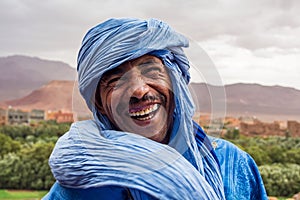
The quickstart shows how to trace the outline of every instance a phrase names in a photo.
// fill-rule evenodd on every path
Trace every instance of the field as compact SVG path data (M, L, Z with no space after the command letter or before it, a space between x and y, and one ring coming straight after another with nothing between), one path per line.
M22 190L0 190L0 199L3 200L16 200L14 199L23 200L38 200L42 198L47 192L48 191L40 191Z

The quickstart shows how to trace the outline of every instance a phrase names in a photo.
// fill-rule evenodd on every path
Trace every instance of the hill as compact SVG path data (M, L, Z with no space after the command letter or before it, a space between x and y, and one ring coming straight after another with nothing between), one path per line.
M29 94L21 98L7 101L3 102L6 106L13 106L11 107L27 110L35 109L50 110L58 110L62 109L70 111L72 110L72 94L74 83L74 81L50 81L49 83L36 90L33 91Z
M220 94L224 91L226 96L225 102L227 113L227 115L234 116L255 116L266 121L272 120L295 119L300 120L300 90L288 87L276 86L265 86L257 84L250 84L240 83L229 85L223 87L207 85L202 83L192 83L190 87L192 88L194 100L196 96L198 104L198 108L200 108L200 112L211 112L211 96L209 91L213 91ZM223 99L215 100L215 102L219 100L220 106L223 102ZM218 97L216 94L213 96Z
M299 107L300 97L300 91L292 88L277 86L264 86L256 84L237 84L227 85L224 87L213 86L202 83L192 83L190 86L194 99L196 99L197 110L203 113L207 113L211 112L211 95L209 91L226 91L226 97L225 104L227 108L227 115L238 117L241 116L255 116L263 120L300 120L300 111ZM86 109L85 104L77 91L73 94L74 81L52 81L47 84L36 90L35 90L25 97L0 103L1 104L10 105L16 108L27 109L32 109L34 108L48 110L56 110L63 109L71 111L74 109L78 112L84 113ZM221 99L216 99L220 104L225 102ZM75 108L72 107L74 101ZM72 99L74 95L76 99Z
M34 90L39 88L50 81L55 80L74 80L75 76L75 69L65 63L57 61L53 61L45 60L35 57L22 56L18 55L13 55L15 56L0 57L0 72L1 70L0 79L0 101L14 99L23 97L28 94Z

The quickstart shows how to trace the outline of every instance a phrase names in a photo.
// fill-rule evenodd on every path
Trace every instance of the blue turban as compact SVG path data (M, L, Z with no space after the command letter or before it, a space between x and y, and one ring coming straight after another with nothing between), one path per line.
M82 44L78 57L78 64L77 68L78 74L79 88L80 92L86 101L89 108L92 109L94 103L93 99L95 90L102 75L107 71L115 68L126 61L134 59L151 52L155 50L160 50L165 49L170 51L174 57L175 62L179 63L178 67L187 84L190 78L188 61L181 47L188 47L188 40L183 36L177 33L173 30L165 23L157 20L151 19L147 21L132 19L111 19L91 29L84 38Z
M78 57L78 77L79 89L94 117L93 121L75 123L67 134L59 140L50 158L49 162L53 173L58 182L66 187L79 188L85 188L109 185L117 185L139 190L159 199L224 199L224 192L218 163L205 139L201 140L200 145L196 143L193 127L192 117L194 113L194 105L187 86L190 79L188 60L183 51L182 47L188 47L188 40L182 35L176 32L164 22L154 19L145 20L131 19L110 19L92 28L84 37ZM99 80L106 71L113 69L125 62L139 57L146 54L154 55L160 58L169 71L175 100L174 123L169 144L164 145L135 134L112 130L112 126L107 118L97 111L94 103L95 93Z

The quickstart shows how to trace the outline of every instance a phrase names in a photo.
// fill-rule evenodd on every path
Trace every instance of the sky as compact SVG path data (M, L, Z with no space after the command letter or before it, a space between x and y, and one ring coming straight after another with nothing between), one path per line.
M141 19L154 18L161 19L169 24L175 29L189 38L201 48L212 62L223 84L244 83L256 83L264 85L279 85L300 89L300 0L211 0L207 1L199 0L103 0L0 0L0 23L1 27L0 36L0 57L8 56L17 54L31 56L49 60L63 61L76 68L77 54L83 37L90 28L109 18L128 17L143 18ZM196 82L200 80L199 76L192 73L192 80Z

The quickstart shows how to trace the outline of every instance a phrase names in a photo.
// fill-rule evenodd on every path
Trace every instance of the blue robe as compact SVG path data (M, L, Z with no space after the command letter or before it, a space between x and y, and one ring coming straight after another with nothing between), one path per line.
M225 199L224 194L219 165L215 154L207 136L202 131L197 134L197 141L201 159L201 169L197 169L194 165L192 157L190 157L188 153L185 157L172 147L151 140L142 136L130 133L110 130L106 132L100 130L95 121L90 120L73 123L69 131L58 140L49 160L52 172L57 181L44 199L105 199L105 196L113 195L117 199L127 199L131 196L134 200L171 199L179 199L183 197L190 200L197 199Z
M94 116L94 120L83 121L74 123L66 134L59 139L49 160L52 172L57 181L44 199L138 199L142 200L161 199L182 199L186 200L201 199L225 199L225 194L230 198L251 199L253 192L261 191L263 193L260 176L252 159L229 143L222 141L219 149L214 150L209 139L199 126L192 122L195 108L188 86L190 78L189 69L189 62L182 48L188 47L189 43L187 38L173 30L167 23L154 19L145 20L131 19L110 19L89 30L83 40L78 57L78 78L79 90L87 105ZM149 54L160 58L167 69L172 83L172 91L174 95L175 108L173 115L173 124L168 145L161 144L136 134L116 131L106 116L101 114L95 106L94 98L98 83L104 73L117 67L124 62L137 58L145 54ZM236 155L236 160L231 159L230 155ZM229 181L237 180L237 186ZM219 165L218 157L222 161Z
M266 200L268 199L266 191L260 174L257 166L255 162L251 156L247 153L238 148L238 147L230 142L220 138L209 136L210 141L212 142L215 149L215 152L221 167L221 172L224 186L225 194L227 200ZM203 132L202 128L194 122L194 128L197 133Z
M211 151L211 152L219 161L221 169L226 199L231 200L259 200L268 199L262 180L257 167L253 159L245 152L241 150L231 143L223 139L211 137L206 137L201 127L194 123L195 138L198 146L206 145ZM99 187L81 188L73 188L65 187L56 182L48 193L43 199L45 200L66 199L66 200L70 199L90 199L88 200L99 199L147 199L157 199L141 190L121 186L111 185ZM212 146L210 146L209 142L213 142L215 146L215 151L213 151ZM206 169L205 165L203 169Z

